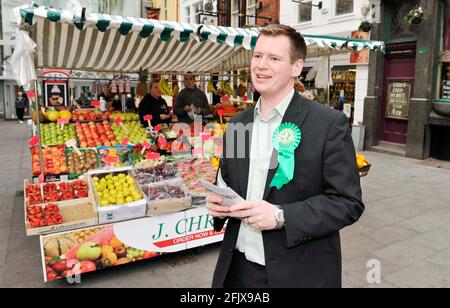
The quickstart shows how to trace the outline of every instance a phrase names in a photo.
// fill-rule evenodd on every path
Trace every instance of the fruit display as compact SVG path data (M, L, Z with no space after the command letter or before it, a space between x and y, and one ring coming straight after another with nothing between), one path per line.
M46 277L49 281L63 278L69 276L79 275L89 272L151 258L159 256L159 253L141 250L127 245L122 242L115 236L113 226L106 226L97 228L55 235L51 235L43 237L43 247L45 258L45 267ZM77 241L77 235L84 234L83 240ZM89 236L84 235L89 234Z
M189 161L191 162L181 162L177 164L178 174L184 181L188 187L189 191L194 197L199 196L206 196L206 191L200 183L199 178L214 184L217 171L216 167L214 167L209 161L205 161L198 159L200 160Z
M366 159L365 156L357 152L356 155L356 160L360 175L362 177L367 175L370 169L371 165Z
M45 118L46 119L51 122L58 122L56 121L60 118L60 114L55 108L51 108L51 109L43 113L43 114Z
M75 123L75 127L80 147L83 148L90 147L103 146L107 146L116 145L117 142L112 131L110 123L107 121L102 121L104 122Z
M54 123L49 124L45 124L41 125L42 144L49 146L64 145L68 140L72 139L76 139L76 135L74 126L70 124L65 125L62 131L61 126Z
M139 115L134 113L112 113L110 116L110 120L113 121L114 121L119 118L123 119L122 120L122 121L127 122L133 121L137 122L141 119L139 119Z
M25 198L29 200L29 204L32 205L39 204L43 203L43 199L41 194L41 190L38 184L34 185L28 185L25 190Z
M237 108L230 104L222 103L224 104L219 104L215 106L216 110L216 111L221 110L223 110L224 114L222 115L225 117L232 117L236 115L237 113Z
M80 243L90 239L90 237L101 231L101 228L99 227L97 228L80 231L74 232L74 236L77 242Z
M110 117L110 113L108 112L103 113L93 110L76 110L73 112L73 116L72 121L76 122L103 121L109 121Z
M103 207L110 206L120 205L135 202L143 199L143 196L136 183L133 177L124 173L116 173L114 174L105 174L94 176L92 179L94 190L99 206Z
M176 164L172 163L167 163L164 157L161 157L157 160L145 160L135 165L134 174L137 181L141 186L169 179L175 176L177 172Z
M129 154L129 158L131 165L135 165L145 159L143 153L142 155L143 146L140 144L133 146L133 151ZM156 149L157 151L157 146Z
M31 228L37 228L47 226L62 224L62 216L59 210L58 205L50 203L44 206L39 205L35 205L28 207L26 211L27 213L27 219Z
M69 179L75 179L91 170L96 169L100 167L99 158L97 153L95 149L80 149L81 154L80 156L77 152L70 149L67 152L67 160L69 176Z
M168 96L174 96L174 94L170 88L170 87L167 80L162 78L161 78L159 82L159 87L162 94Z
M33 206L28 207L26 211L27 215L27 219L29 223L31 228L37 228L45 226L45 220L43 214L42 206L37 205L33 205Z
M103 147L98 150L101 162L101 167L121 167L130 165L130 156L133 152L132 147L122 147L118 146L116 147Z
M44 173L47 175L58 175L67 174L67 169L65 153L65 146L57 146L55 147L49 147L42 149L43 155ZM36 147L32 149L32 166L33 176L39 176L41 172L40 168L39 149Z
M147 185L143 187L143 191L148 196L149 200L164 200L176 198L181 198L188 197L187 193L187 189L182 180L174 180L172 181L166 181L159 183Z
M54 202L84 198L88 198L88 188L87 184L85 180L76 180L78 181L55 183L49 183L43 184L44 201L45 203L50 202Z
M54 204L48 204L44 206L44 214L45 222L47 226L62 224L63 222L62 216L59 209L58 205Z
M128 138L128 144L141 144L145 142L150 142L150 139L144 127L137 121L127 121L121 123L124 125L113 125L112 129L115 137L120 143L125 138Z

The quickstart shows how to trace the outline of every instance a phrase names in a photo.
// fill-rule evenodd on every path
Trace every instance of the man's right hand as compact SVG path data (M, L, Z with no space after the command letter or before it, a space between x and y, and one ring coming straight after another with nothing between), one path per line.
M187 105L184 107L184 111L189 112L193 109L192 108L191 105Z
M222 205L223 201L218 195L211 192L207 194L206 203L206 207L209 215L210 215L214 217L222 219L228 217L230 212L229 207L225 206Z

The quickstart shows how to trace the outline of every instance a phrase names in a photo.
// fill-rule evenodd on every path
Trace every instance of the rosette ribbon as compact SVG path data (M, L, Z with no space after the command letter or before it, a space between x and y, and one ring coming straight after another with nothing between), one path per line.
M296 125L290 122L286 122L281 124L273 134L272 139L273 147L278 150L278 168L274 177L269 187L275 187L279 190L293 179L295 166L295 151L301 143L302 135L300 128Z

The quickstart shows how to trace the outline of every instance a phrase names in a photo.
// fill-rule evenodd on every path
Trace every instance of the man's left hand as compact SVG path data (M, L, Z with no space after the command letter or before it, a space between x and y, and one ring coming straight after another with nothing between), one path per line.
M252 201L248 202L244 202L230 207L230 212L228 216L241 219L245 223L255 229L260 230L272 230L276 228L277 224L275 217L275 214L278 208L278 207L272 204L265 201Z

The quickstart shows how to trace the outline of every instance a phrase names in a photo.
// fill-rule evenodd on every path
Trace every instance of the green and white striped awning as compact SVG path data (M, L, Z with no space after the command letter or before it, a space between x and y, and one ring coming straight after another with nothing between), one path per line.
M258 28L246 29L192 24L90 13L86 14L85 20L71 12L34 6L20 9L22 20L32 26L32 38L37 44L35 63L37 68L55 68L124 73L135 73L142 67L147 68L153 73L182 73L188 71L199 73L213 73L249 67L258 34ZM378 42L313 36L305 35L308 48L342 50L348 48L358 50L365 48L384 50L384 43Z

